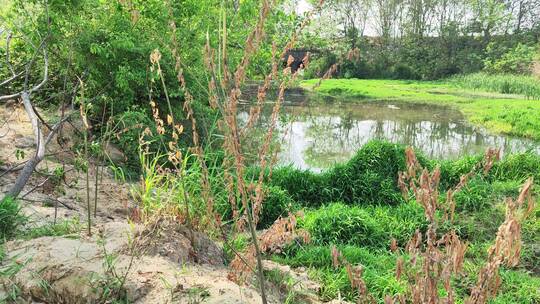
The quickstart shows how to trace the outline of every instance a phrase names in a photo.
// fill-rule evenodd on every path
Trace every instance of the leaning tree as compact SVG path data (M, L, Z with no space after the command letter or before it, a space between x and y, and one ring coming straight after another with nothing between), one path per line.
M67 118L63 116L58 123L52 125L48 124L39 113L32 99L33 95L44 87L48 80L49 66L49 60L47 46L47 42L48 36L41 38L38 45L31 43L29 39L25 39L31 49L33 49L33 53L30 59L19 68L15 67L11 62L10 53L11 42L14 36L13 32L8 29L0 29L0 35L2 31L6 35L4 48L5 60L5 68L10 75L5 79L0 81L0 90L6 92L12 92L0 96L0 104L5 103L10 100L17 100L22 103L32 126L35 144L35 152L30 158L25 161L23 165L15 169L21 169L15 182L5 195L16 198L23 189L39 163L44 159L46 148ZM35 84L31 79L36 78L35 74L39 73L38 62L42 62L42 69L43 73ZM48 133L45 137L44 127L48 128ZM13 85L16 81L18 85ZM11 89L15 87L19 89Z

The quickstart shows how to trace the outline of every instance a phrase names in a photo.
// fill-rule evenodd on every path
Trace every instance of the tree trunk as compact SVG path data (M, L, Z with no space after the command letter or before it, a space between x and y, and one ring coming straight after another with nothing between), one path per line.
M21 95L25 109L29 118L31 122L36 144L36 152L34 156L26 162L24 167L17 178L16 182L6 195L11 197L16 198L24 188L33 172L39 163L44 158L46 141L43 137L43 134L40 127L38 118L32 106L29 93L25 91Z

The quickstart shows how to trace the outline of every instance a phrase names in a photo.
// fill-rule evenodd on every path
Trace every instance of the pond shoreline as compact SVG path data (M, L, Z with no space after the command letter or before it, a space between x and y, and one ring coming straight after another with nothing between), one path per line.
M312 88L319 80L313 79L303 81L299 86L315 96L330 96L346 102L389 101L396 101L420 104L433 104L452 107L459 110L467 119L470 124L482 127L494 133L515 136L540 141L540 101L528 99L521 95L494 93L485 91L460 88L448 82L407 81L397 80L334 79L324 80L316 90Z

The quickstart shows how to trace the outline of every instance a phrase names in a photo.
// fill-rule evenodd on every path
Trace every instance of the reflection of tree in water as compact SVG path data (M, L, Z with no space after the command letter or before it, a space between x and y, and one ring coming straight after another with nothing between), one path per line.
M284 163L291 162L303 168L325 168L336 162L345 161L370 139L380 139L413 146L423 151L426 155L436 158L456 158L466 154L482 153L488 147L501 147L504 153L523 151L532 145L540 153L539 145L526 140L490 135L463 122L460 117L453 117L442 108L429 108L425 109L414 107L390 110L384 105L362 105L355 107L340 108L333 105L323 105L300 107L285 107L285 114L280 118L279 127L281 151L280 157ZM269 115L264 111L256 128L266 129L268 125ZM252 137L260 137L259 133Z

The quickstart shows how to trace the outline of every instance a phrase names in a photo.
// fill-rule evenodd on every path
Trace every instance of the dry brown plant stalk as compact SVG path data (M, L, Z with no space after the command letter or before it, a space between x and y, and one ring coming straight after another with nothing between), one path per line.
M332 264L335 270L336 269L344 265L348 278L352 288L357 291L358 296L357 299L357 304L377 303L375 299L368 291L367 286L365 282L362 277L363 273L363 265L353 265L349 263L341 252L334 246L332 246L331 249Z
M401 257L397 260L396 271L396 277L399 281L405 273L409 287L407 295L391 296L385 296L385 303L421 303L446 304L455 303L454 291L452 287L451 280L455 275L459 275L462 271L467 244L461 241L453 229L438 239L437 230L440 221L453 221L455 204L453 198L454 194L465 186L472 175L481 172L486 175L493 166L494 162L499 159L499 150L488 149L482 161L475 165L471 171L460 178L460 182L447 192L446 199L443 203L439 202L438 193L440 174L438 167L432 173L421 167L412 149L407 147L406 153L407 171L399 173L399 184L405 198L409 199L409 191L413 193L416 200L423 206L426 218L429 223L428 230L423 234L417 230L415 234L406 245L405 250L410 256L408 262ZM500 266L516 266L519 261L519 255L521 243L520 234L520 224L523 220L534 208L530 190L532 186L532 179L529 179L524 185L518 198L515 202L511 199L507 199L507 209L505 222L500 226L495 243L490 249L488 261L480 273L477 284L473 289L470 296L465 303L470 304L483 304L495 295L500 284L498 273ZM441 286L446 292L446 296L441 297L438 292ZM439 220L436 213L440 209L443 213L443 217ZM396 243L392 242L392 252L397 251ZM414 269L419 261L421 268ZM522 208L527 200L527 208Z
M297 218L303 216L300 212L296 214L289 214L289 216L285 218L280 218L275 221L272 226L263 232L258 238L258 243L262 253L279 253L287 245L296 239L300 239L305 243L309 243L310 237L307 231L300 229L296 229L297 222ZM242 283L247 281L255 268L256 270L256 252L254 244L253 242L243 253L236 255L230 265L231 269L228 275L229 279L233 281Z

